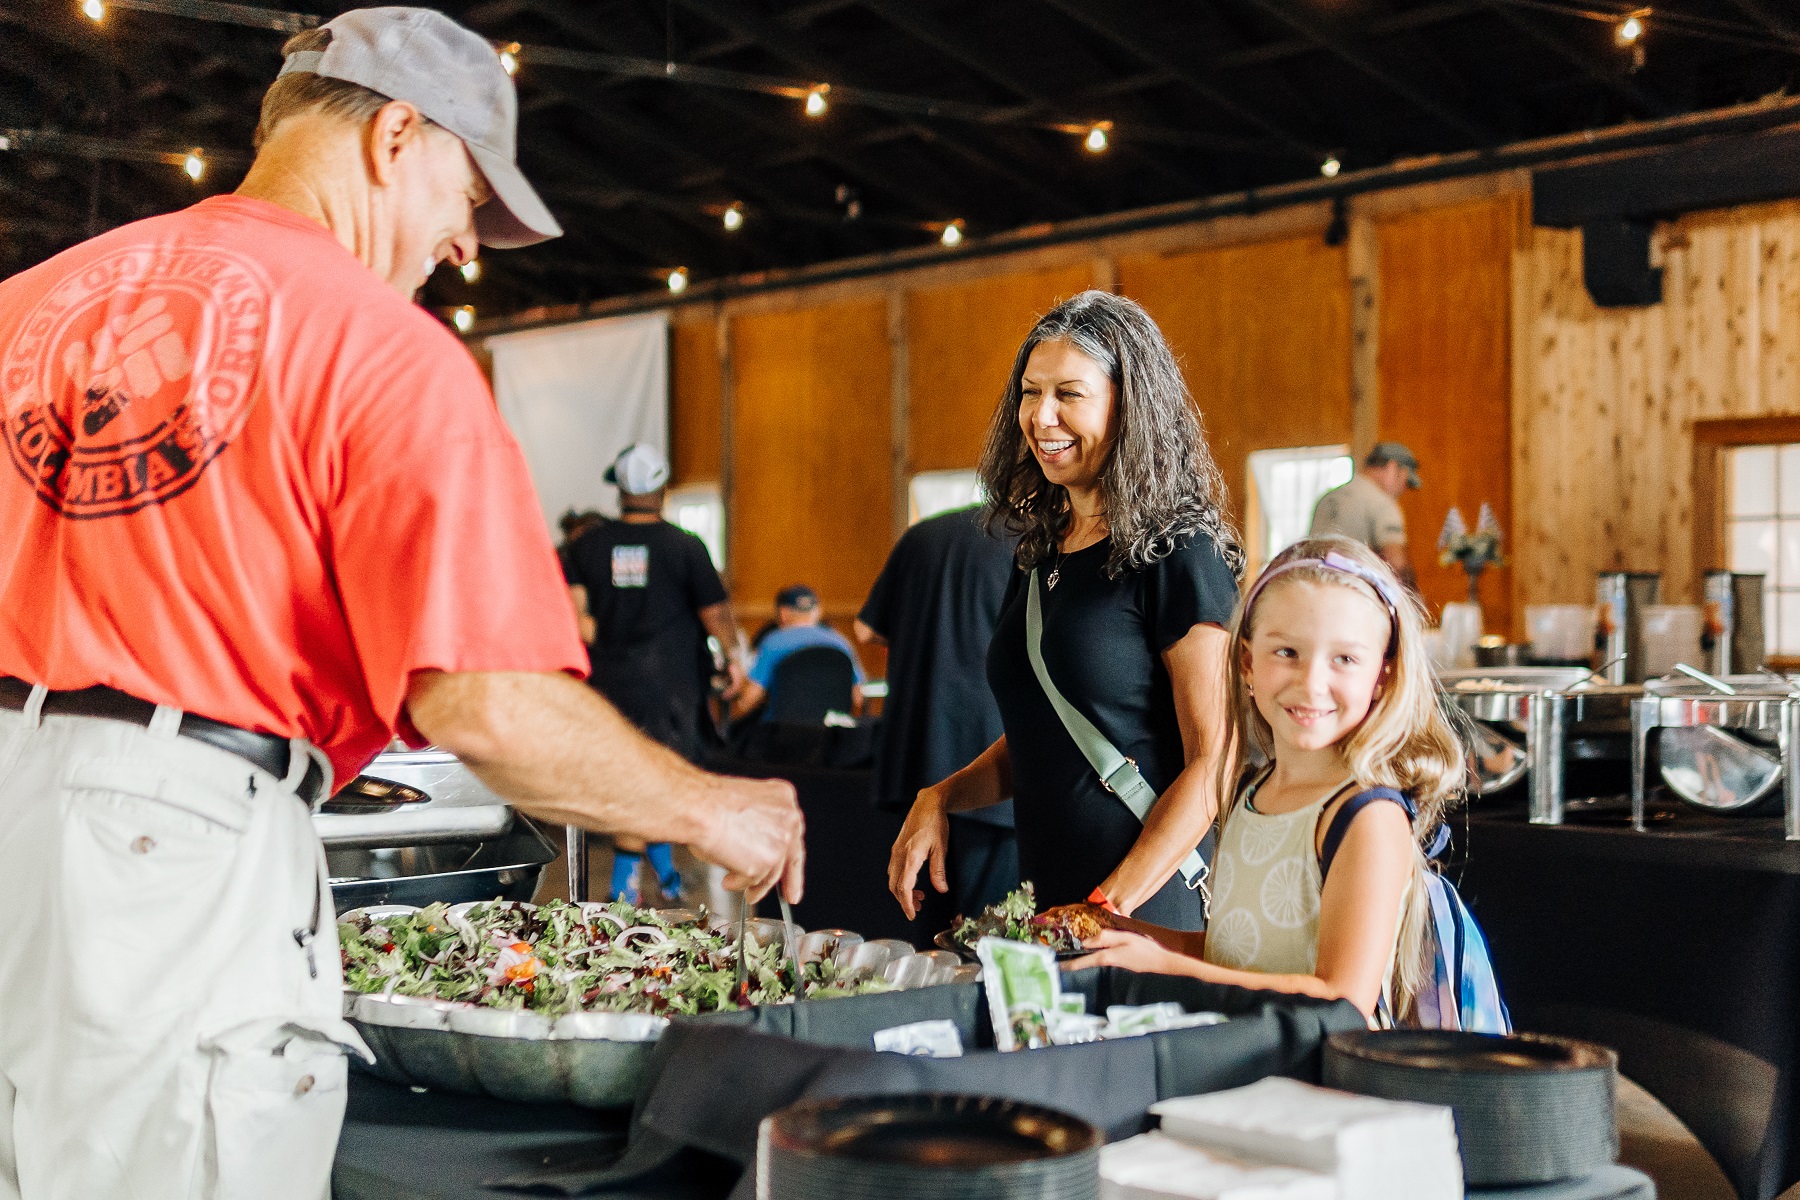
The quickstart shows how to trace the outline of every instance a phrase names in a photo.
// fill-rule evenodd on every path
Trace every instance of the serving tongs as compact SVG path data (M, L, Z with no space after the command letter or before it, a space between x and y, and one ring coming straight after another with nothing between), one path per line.
M803 968L800 961L800 940L788 900L778 894L783 925L784 955L792 969L795 999L801 998L804 981ZM737 955L734 997L740 1004L748 1006L746 945L748 938L747 926L751 907L747 890L740 894L740 911L736 943Z
M1739 694L1736 687L1714 676L1683 663L1676 663L1672 669L1698 682L1714 691L1727 696L1735 696Z
M737 958L736 965L736 975L733 997L741 1005L748 1005L746 952L745 950L750 906L747 889L740 894L740 911L736 943Z

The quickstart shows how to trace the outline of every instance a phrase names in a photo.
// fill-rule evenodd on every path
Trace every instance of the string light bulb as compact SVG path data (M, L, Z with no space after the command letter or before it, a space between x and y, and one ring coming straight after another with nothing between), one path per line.
M1327 178L1336 178L1342 170L1342 165L1339 159L1334 155L1326 158L1320 166L1320 173Z
M745 220L745 212L742 204L734 202L726 207L722 214L722 221L724 229L728 232L734 232L742 228Z
M95 23L100 23L105 18L106 10L103 0L83 0L81 7L82 13Z
M686 290L689 280L689 275L686 267L677 267L670 271L666 279L667 287L670 293L679 295Z
M813 118L823 117L829 109L828 95L830 88L828 84L818 84L807 91L804 103L804 111L807 116Z
M499 48L498 54L502 67L509 76L515 76L519 68L519 60L518 56L521 48L519 43L513 42Z
M182 169L192 181L196 182L200 181L206 170L206 164L200 150L196 149L189 152L185 157L182 164Z
M1089 128L1083 140L1083 146L1087 152L1097 155L1105 153L1109 148L1110 142L1109 135L1112 124L1111 120L1096 123Z
M940 241L946 247L954 248L962 243L964 239L963 221L959 219L947 224L941 232Z
M474 307L469 305L463 305L452 311L452 323L458 332L463 333L469 332L475 323L476 311Z
M1649 14L1645 11L1630 14L1616 27L1615 34L1616 39L1621 46L1632 46L1639 42L1646 30L1643 18Z
M475 283L481 278L482 270L479 259L471 259L459 268L462 277L466 283Z

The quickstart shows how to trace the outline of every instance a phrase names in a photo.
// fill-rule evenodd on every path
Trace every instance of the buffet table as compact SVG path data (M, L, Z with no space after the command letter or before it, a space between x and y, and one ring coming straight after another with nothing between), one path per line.
M1644 1086L1690 1128L1746 1199L1769 1200L1800 1178L1800 1150L1793 1127L1800 1085L1796 1039L1800 975L1800 844L1782 841L1780 819L1719 818L1684 811L1642 833L1616 825L1529 826L1522 810L1478 805L1459 844L1467 850L1459 884L1488 935L1503 991L1519 1028L1589 1039L1618 1049L1622 1073Z
M962 1058L936 1060L872 1052L868 1031L923 1016L954 1021L971 1047L992 1045L978 985L953 985L911 992L770 1007L673 1024L658 1043L631 1115L422 1092L355 1073L333 1180L335 1200L475 1200L505 1195L596 1196L637 1200L749 1200L757 1127L763 1116L800 1100L832 1096L940 1092L998 1095L1070 1111L1117 1139L1141 1132L1150 1121L1146 1109L1160 1098L1222 1090L1276 1074L1318 1080L1321 1039L1331 1033L1364 1027L1350 1005L1104 969L1068 976L1069 987L1086 992L1091 1007L1174 999L1191 1009L1230 1013L1225 1024L1094 1044L1001 1055L977 1049ZM1611 1167L1585 1179L1540 1188L1468 1193L1520 1200L1653 1200L1655 1192L1645 1175Z

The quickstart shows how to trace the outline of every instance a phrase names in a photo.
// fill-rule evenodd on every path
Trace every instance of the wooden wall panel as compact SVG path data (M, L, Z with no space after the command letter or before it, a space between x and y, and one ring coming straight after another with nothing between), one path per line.
M1516 550L1511 481L1511 259L1518 217L1513 196L1428 210L1377 222L1380 283L1378 367L1379 439L1403 442L1418 456L1424 486L1402 498L1411 552L1423 595L1434 617L1445 602L1466 598L1466 577L1458 566L1439 566L1436 545L1447 511L1456 505L1472 528L1482 503L1490 504L1505 534L1508 558ZM1512 568L1487 571L1480 584L1487 630L1506 633L1513 629Z
M672 481L675 485L721 481L721 377L716 322L710 321L676 323L672 329L670 434Z
M1319 237L1301 237L1179 254L1125 257L1119 260L1119 291L1141 302L1157 320L1182 364L1231 494L1235 520L1243 521L1248 453L1262 449L1348 443L1351 436L1350 357L1351 290L1345 249L1325 246Z
M805 582L817 589L829 615L852 614L861 605L890 548L890 381L885 302L876 300L733 318L733 501L728 523L735 601L747 618L770 612L775 591L790 583Z
M1521 603L1587 602L1594 596L1594 573L1613 569L1662 570L1666 602L1697 603L1700 572L1713 564L1695 560L1693 423L1700 419L1800 415L1800 203L1785 202L1689 216L1660 232L1665 274L1663 303L1643 309L1598 310L1581 284L1581 238L1574 232L1535 228L1516 258L1513 308L1519 336L1513 417L1519 592Z
M999 276L968 283L911 292L907 297L908 372L910 417L910 467L913 472L973 468L979 460L988 426L1019 346L1039 315L1092 284L1092 266L1083 263L1043 272Z

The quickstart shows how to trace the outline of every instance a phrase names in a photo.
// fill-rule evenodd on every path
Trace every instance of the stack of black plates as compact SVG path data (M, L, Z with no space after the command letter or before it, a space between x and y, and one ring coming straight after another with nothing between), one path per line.
M1448 1106L1453 1109L1466 1182L1470 1187L1512 1187L1585 1177L1616 1161L1619 1146L1614 1107L1618 1056L1610 1049L1590 1043L1533 1034L1502 1036L1443 1031L1399 1030L1334 1035L1327 1039L1323 1057L1324 1085L1362 1094Z
M765 1120L760 1131L756 1196L773 1200L869 1200L902 1197L916 1200L1099 1200L1098 1155L1103 1138L1092 1125L1068 1114L1015 1101L976 1096L917 1094L833 1099L792 1105Z

